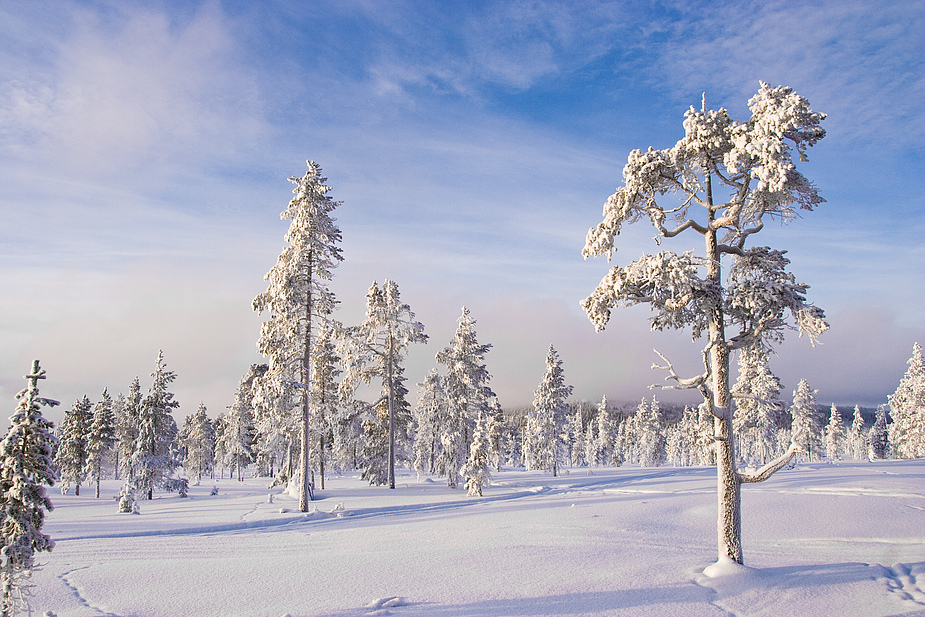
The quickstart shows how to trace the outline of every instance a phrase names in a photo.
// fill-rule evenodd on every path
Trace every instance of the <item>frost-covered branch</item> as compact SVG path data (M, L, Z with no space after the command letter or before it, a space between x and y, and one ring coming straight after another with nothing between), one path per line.
M766 480L772 475L790 462L794 455L801 451L800 447L792 443L787 451L782 455L761 468L752 473L738 472L739 481L743 483L757 483Z
M704 373L693 377L685 378L681 377L676 371L668 358L656 349L655 353L661 357L665 362L665 366L652 363L652 369L661 370L668 372L664 381L674 381L675 385L652 384L649 388L686 390L691 389L695 389L699 391L703 394L705 399L709 399L707 383L710 377L709 362L706 363L706 369Z

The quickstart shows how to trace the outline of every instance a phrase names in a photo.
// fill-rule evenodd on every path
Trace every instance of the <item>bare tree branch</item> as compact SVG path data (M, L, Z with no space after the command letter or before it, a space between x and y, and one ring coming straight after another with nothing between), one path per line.
M792 459L794 455L801 451L800 447L792 443L787 451L781 456L751 474L742 472L737 473L740 482L745 483L757 483L766 480L777 471L785 466Z
M665 377L665 381L675 381L678 385L668 385L652 384L649 388L670 389L697 389L702 391L710 375L709 370L702 374L689 378L683 378L678 375L673 366L666 356L657 350L652 350L665 361L666 366L661 366L653 363L652 368L666 371L670 374Z

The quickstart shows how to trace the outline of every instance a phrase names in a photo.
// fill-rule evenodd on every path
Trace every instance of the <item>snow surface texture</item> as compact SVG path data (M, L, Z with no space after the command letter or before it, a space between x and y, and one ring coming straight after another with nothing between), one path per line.
M33 611L52 611L57 617L230 615L280 617L393 615L400 617L571 615L777 616L849 616L925 615L925 460L804 464L778 473L769 482L743 487L745 565L715 561L715 471L712 467L571 469L556 478L537 472L503 470L479 498L414 475L399 475L397 490L369 486L354 476L331 477L308 514L298 512L297 502L279 490L267 491L265 479L222 480L191 487L188 499L157 493L153 501L140 501L140 516L116 513L118 482L103 481L103 498L59 496L44 528L57 542L54 552L39 556L44 567L34 574Z

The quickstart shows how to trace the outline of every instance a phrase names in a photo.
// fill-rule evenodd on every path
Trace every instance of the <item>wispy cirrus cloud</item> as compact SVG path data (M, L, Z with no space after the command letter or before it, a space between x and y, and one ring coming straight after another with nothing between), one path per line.
M151 166L180 168L198 156L227 157L229 152L239 152L264 130L259 99L247 74L236 70L237 49L225 17L213 4L206 4L186 22L171 22L165 14L130 5L107 13L74 7L68 24L41 42L55 51L41 66L16 58L15 41L3 51L9 61L0 92L0 134L4 135L3 149L21 159L41 160L84 176L116 176L125 171L152 170Z
M668 2L673 17L660 32L652 32L649 62L649 79L655 86L676 96L694 98L697 93L707 91L708 105L717 106L727 100L739 107L756 91L758 80L787 85L810 97L813 106L830 114L825 126L835 140L880 140L886 133L898 144L913 145L921 143L925 130L925 46L925 12L919 2L893 2L877 3L828 1L820 2L741 2L722 5L680 2Z

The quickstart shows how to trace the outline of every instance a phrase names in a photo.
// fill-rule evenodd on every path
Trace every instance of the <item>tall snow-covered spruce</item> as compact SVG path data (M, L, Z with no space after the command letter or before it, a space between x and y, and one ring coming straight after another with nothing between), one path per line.
M269 284L267 290L255 298L252 308L259 313L269 312L269 319L263 323L257 349L270 361L265 379L274 386L276 398L287 399L293 386L299 387L301 404L298 413L300 418L299 489L301 511L307 511L311 492L310 481L311 375L311 355L313 348L313 334L326 324L337 302L329 286L333 270L343 258L340 247L341 233L331 213L343 202L335 201L327 194L330 190L318 164L308 160L308 169L303 176L289 178L296 186L293 190L294 196L280 218L292 220L285 239L289 244L282 251L277 262L265 277Z
M19 402L14 413L10 418L10 427L0 446L0 545L0 583L3 587L0 602L0 613L5 617L13 615L20 609L28 609L25 586L34 564L35 552L52 550L54 543L50 537L42 533L45 511L53 511L53 505L46 493L45 486L52 486L57 478L52 456L57 444L52 429L52 423L42 416L41 407L59 405L56 401L39 396L38 380L45 379L45 373L36 359L27 378L27 387L16 395Z
M530 468L550 471L555 478L564 456L566 422L568 409L567 401L572 392L572 386L565 383L563 364L554 347L550 346L547 354L545 373L536 391L532 410L528 418L525 440L525 450Z
M455 335L447 347L436 354L437 362L445 366L447 371L443 383L447 403L445 416L438 422L442 451L437 463L437 473L447 476L448 487L456 488L459 469L467 462L477 420L482 415L488 416L491 412L491 402L495 395L488 385L491 378L484 361L485 356L491 348L491 344L480 344L477 339L476 322L472 317L468 308L463 306Z
M179 431L172 413L180 405L169 390L170 385L177 377L176 373L168 369L164 358L163 351L159 351L149 392L141 402L138 419L138 432L131 457L133 470L133 488L145 494L148 500L152 500L154 487L169 490L179 489L182 481L171 478L171 474L180 463L175 454L175 444Z
M914 343L912 355L908 361L909 367L896 390L888 399L892 421L888 429L892 456L899 458L917 458L925 456L925 361L920 343Z
M401 363L411 343L427 343L423 324L417 321L409 305L401 302L398 284L386 279L381 288L374 281L367 294L367 307L364 321L346 330L340 342L340 350L346 369L341 386L342 397L346 400L352 397L361 382L369 384L374 377L381 378L382 396L374 407L376 416L364 423L366 469L363 476L375 485L388 483L390 490L395 488L396 433L400 431L410 451L411 412L405 397L407 390L403 384L405 380Z
M707 111L705 99L700 110L690 107L683 123L685 135L673 148L631 152L623 172L624 183L605 203L603 221L589 231L583 253L586 258L604 255L611 260L622 225L646 219L657 229L657 245L683 234L699 234L705 243L704 253L663 251L646 255L625 267L614 266L582 305L598 331L605 329L613 308L646 303L654 313L650 322L653 330L691 328L693 340L706 338L703 353L704 373L683 378L663 355L668 387L699 390L712 417L718 480L718 555L742 563L740 484L765 480L788 462L798 448L791 444L786 453L752 474L736 470L733 431L733 407L729 381L730 352L751 347L765 348L782 341L788 311L800 329L812 339L828 328L823 312L805 301L806 286L785 269L789 263L784 251L748 244L769 220L788 222L797 217L797 209L810 211L823 202L812 183L798 171L792 157L794 149L805 162L807 149L826 135L820 124L826 115L811 111L808 101L788 87L763 84L749 103L751 118L745 122L733 120L725 109ZM723 260L730 260L727 279L723 280Z

